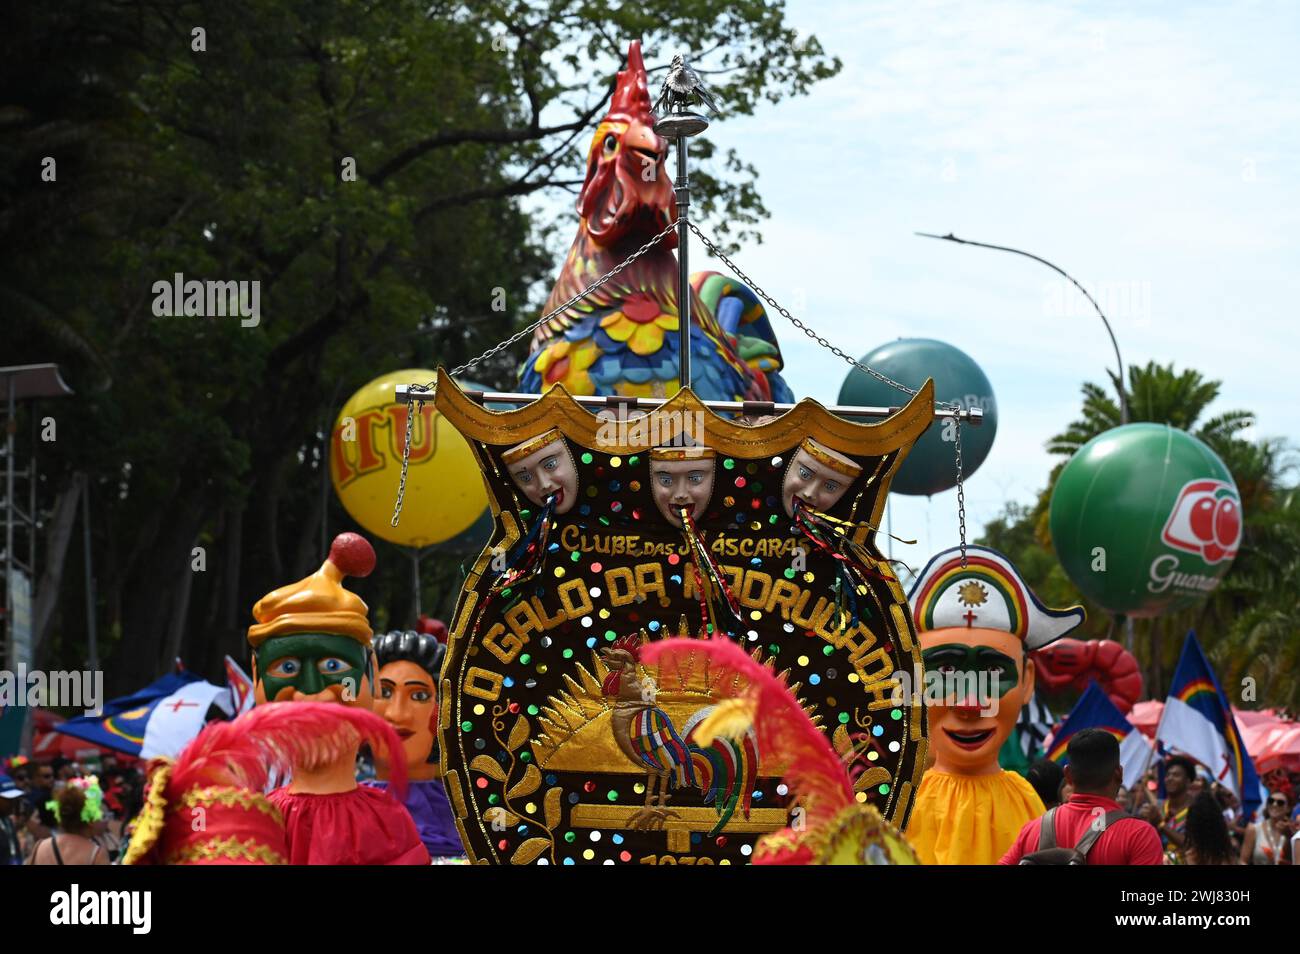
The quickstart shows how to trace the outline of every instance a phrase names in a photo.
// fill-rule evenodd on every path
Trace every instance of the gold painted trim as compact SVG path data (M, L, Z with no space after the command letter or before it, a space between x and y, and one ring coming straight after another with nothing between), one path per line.
M835 416L813 399L802 399L793 409L764 424L748 426L721 417L709 410L690 389L679 390L665 404L649 413L669 422L695 419L696 414L704 415L707 445L725 454L752 458L786 451L810 436L830 449L847 455L872 456L895 451L919 437L934 419L934 384L928 379L908 404L879 424L861 424ZM435 407L467 438L489 444L514 445L556 427L569 439L581 445L612 454L644 453L652 449L649 439L654 427L616 428L615 441L598 432L609 424L575 402L561 385L556 384L530 404L510 411L494 412L469 399L443 368L438 368ZM634 444L623 442L630 435L644 433L647 441Z
M562 433L555 427L546 432L515 447L502 454L503 463L510 466L527 457L539 449L563 439Z
M810 438L806 438L798 445L801 449L815 460L838 473L850 479L856 479L862 472L862 467L848 460L842 460L828 453L814 441Z
M655 447L650 452L650 459L654 461L678 461L713 460L716 456L716 452L711 447Z
M642 809L638 806L584 804L580 803L572 807L569 823L572 828L615 829L628 830L631 819ZM764 834L781 829L788 824L789 818L786 810L775 808L753 808L747 820L738 811L722 831L743 834ZM676 816L665 819L663 831L709 832L718 821L717 810L707 807L680 806L672 809Z

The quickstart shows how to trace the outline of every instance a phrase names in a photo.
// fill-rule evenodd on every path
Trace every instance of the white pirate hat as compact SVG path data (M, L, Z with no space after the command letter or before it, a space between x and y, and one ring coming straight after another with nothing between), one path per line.
M1022 638L1028 651L1037 650L1062 637L1083 623L1086 617L1084 607L1076 605L1062 610L1050 609L1042 604L1024 581L1012 563L1001 553L986 547L972 545L967 547L967 565L962 568L960 547L943 551L932 558L919 576L909 596L917 631L952 627L981 628L1008 632Z

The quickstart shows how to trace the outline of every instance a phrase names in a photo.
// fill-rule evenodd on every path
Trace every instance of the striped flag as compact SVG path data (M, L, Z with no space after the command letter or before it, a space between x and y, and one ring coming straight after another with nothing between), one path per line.
M1189 630L1155 736L1157 743L1168 749L1183 753L1204 765L1215 779L1237 795L1248 818L1262 802L1260 781L1253 762L1243 742L1228 701L1193 631Z
M1048 757L1062 765L1069 763L1067 750L1070 739L1079 731L1089 728L1099 728L1111 733L1119 742L1124 787L1131 787L1139 782L1151 759L1151 745L1138 729L1132 726L1096 682L1091 680L1087 689L1070 712L1060 730L1053 739Z

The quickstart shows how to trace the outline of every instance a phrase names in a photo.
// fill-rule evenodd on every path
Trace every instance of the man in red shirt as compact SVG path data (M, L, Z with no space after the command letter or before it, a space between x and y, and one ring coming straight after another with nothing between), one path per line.
M1074 789L1070 799L1055 810L1054 827L1057 847L1072 848L1093 824L1106 827L1086 855L1087 865L1160 865L1164 861L1160 837L1150 823L1132 816L1123 817L1105 826L1106 815L1121 810L1114 798L1123 781L1119 745L1112 733L1099 729L1084 729L1071 738L1067 751L1066 781ZM1024 856L1038 850L1041 830L1041 818L1027 823L999 863L1005 865L1018 865Z

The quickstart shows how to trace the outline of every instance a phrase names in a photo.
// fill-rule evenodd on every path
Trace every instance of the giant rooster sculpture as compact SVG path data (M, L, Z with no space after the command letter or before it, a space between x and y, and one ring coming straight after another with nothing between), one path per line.
M671 250L678 244L671 233L611 280L538 328L520 375L520 388L536 393L560 383L572 394L666 397L678 390L679 311L677 297L678 264ZM627 70L620 71L609 111L597 128L589 150L585 180L578 199L579 229L544 311L556 309L675 221L678 213L672 182L664 167L668 142L656 133L639 39L629 45ZM750 289L713 271L692 275L691 342L692 389L705 400L793 401L791 391L781 378L782 357L764 307Z
M611 726L618 747L633 763L647 772L646 804L634 817L628 827L659 829L676 813L666 807L671 788L696 787L704 793L704 803L713 805L719 818L709 837L723 829L739 805L748 819L757 776L758 756L753 733L740 733L735 739L718 737L705 746L694 743L694 728L714 710L712 706L701 708L686 721L684 741L666 712L654 704L653 682L643 680L639 672L641 641L635 636L625 636L601 653L610 672L603 687L606 696L614 699Z

